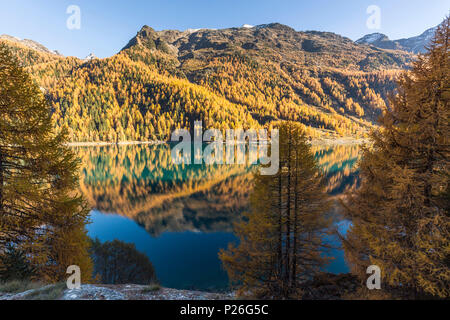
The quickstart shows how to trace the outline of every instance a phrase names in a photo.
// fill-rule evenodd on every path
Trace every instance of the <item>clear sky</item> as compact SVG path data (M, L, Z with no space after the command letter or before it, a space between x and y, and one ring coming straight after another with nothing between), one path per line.
M0 0L0 33L35 40L53 50L57 50L63 54L77 56L83 58L92 52L99 57L106 57L117 53L140 28L146 24L157 30L170 29L184 30L190 28L217 28L238 27L244 24L255 25L276 22L288 25L299 31L309 30L330 31L343 35L355 40L368 33L379 32L387 34L391 39L415 36L429 28L438 25L450 12L450 0L222 0L118 0ZM74 12L70 14L66 12L69 5L77 5L80 9L80 29L68 29L67 20ZM367 21L374 12L367 14L367 8L374 4L380 8L380 29L371 29L367 27Z

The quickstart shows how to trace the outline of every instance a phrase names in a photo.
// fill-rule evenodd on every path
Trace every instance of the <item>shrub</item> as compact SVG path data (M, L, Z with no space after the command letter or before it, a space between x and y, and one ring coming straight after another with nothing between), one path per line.
M0 283L0 292L5 293L18 293L27 291L32 289L36 289L41 287L44 285L41 283L37 282L33 282L21 280L11 280L13 281L3 282L5 283Z
M138 284L144 284L146 285L157 282L155 272L152 264L146 255L138 251L134 244L129 244L118 240L102 243L97 239L92 242L91 255L94 262L94 274L98 276L100 281L105 284L123 284L127 283Z
M148 286L147 286L141 290L142 295L143 294L155 292L160 290L161 288L162 287L158 284L152 284Z

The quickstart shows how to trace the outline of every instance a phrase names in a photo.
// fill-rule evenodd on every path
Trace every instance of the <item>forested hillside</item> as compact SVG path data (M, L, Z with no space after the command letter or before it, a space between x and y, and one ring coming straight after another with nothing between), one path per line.
M279 23L249 28L237 28L218 30L163 31L157 32L145 25L122 51L110 58L86 60L61 56L45 50L39 50L13 38L0 38L1 42L11 48L22 64L26 66L50 101L56 126L68 128L72 141L124 141L167 140L175 128L190 128L194 120L202 120L205 127L219 128L276 126L280 120L292 120L302 123L310 136L365 136L387 103L387 93L396 87L394 81L400 69L406 68L414 56L402 51L385 50L357 44L348 39L332 33L314 32L298 32Z

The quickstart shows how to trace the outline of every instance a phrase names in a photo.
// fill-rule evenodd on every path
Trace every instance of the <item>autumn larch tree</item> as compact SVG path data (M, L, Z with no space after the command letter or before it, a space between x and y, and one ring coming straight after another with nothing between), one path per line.
M370 137L374 145L365 148L360 166L362 183L360 189L354 194L349 196L345 206L348 214L353 223L344 242L347 258L356 274L360 276L362 283L367 278L366 269L369 265L376 265L381 268L382 282L382 290L392 297L417 298L427 296L450 297L450 229L448 185L449 181L449 114L450 85L449 78L449 17L438 28L427 53L419 57L411 70L402 74L398 81L398 92L392 97L390 106L381 118L381 129L374 132Z
M323 177L302 129L297 123L285 122L280 125L280 168L277 174L272 176L261 175L257 170L254 176L254 188L251 198L251 211L245 214L243 221L235 225L235 231L241 242L237 247L231 245L227 251L221 251L220 256L232 282L238 286L240 295L247 295L260 298L281 299L301 298L302 293L301 284L313 278L328 261L323 252L327 245L322 238L328 230L329 220L325 217L330 204L324 188Z
M66 270L69 265L80 265L82 272L82 279L87 280L91 278L92 265L87 250L89 244L85 228L88 214L82 198L74 194L78 181L78 160L65 144L67 137L66 133L54 134L50 108L40 89L4 46L0 46L0 254L5 253L5 248L12 245L15 249L24 251L37 273L40 280L59 281L66 277Z

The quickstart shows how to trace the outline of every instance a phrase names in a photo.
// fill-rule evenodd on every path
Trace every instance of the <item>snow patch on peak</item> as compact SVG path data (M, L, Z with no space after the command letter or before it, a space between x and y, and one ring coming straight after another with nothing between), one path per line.
M93 53L91 53L83 60L85 61L89 61L94 59L98 59L97 58Z
M191 28L184 31L190 34L195 33L201 31L207 30L210 31L214 31L218 29L212 28L199 28L193 29Z
M201 30L201 28L195 29L194 29L190 28L192 29L188 29L185 31L191 34L197 32Z
M360 39L357 40L356 43L361 44L370 44L385 38L387 39L387 36L381 33L374 33L366 35Z
M431 40L434 36L436 32L438 27L436 26L437 27L431 28L427 30L421 35L419 37L423 38L427 40Z

